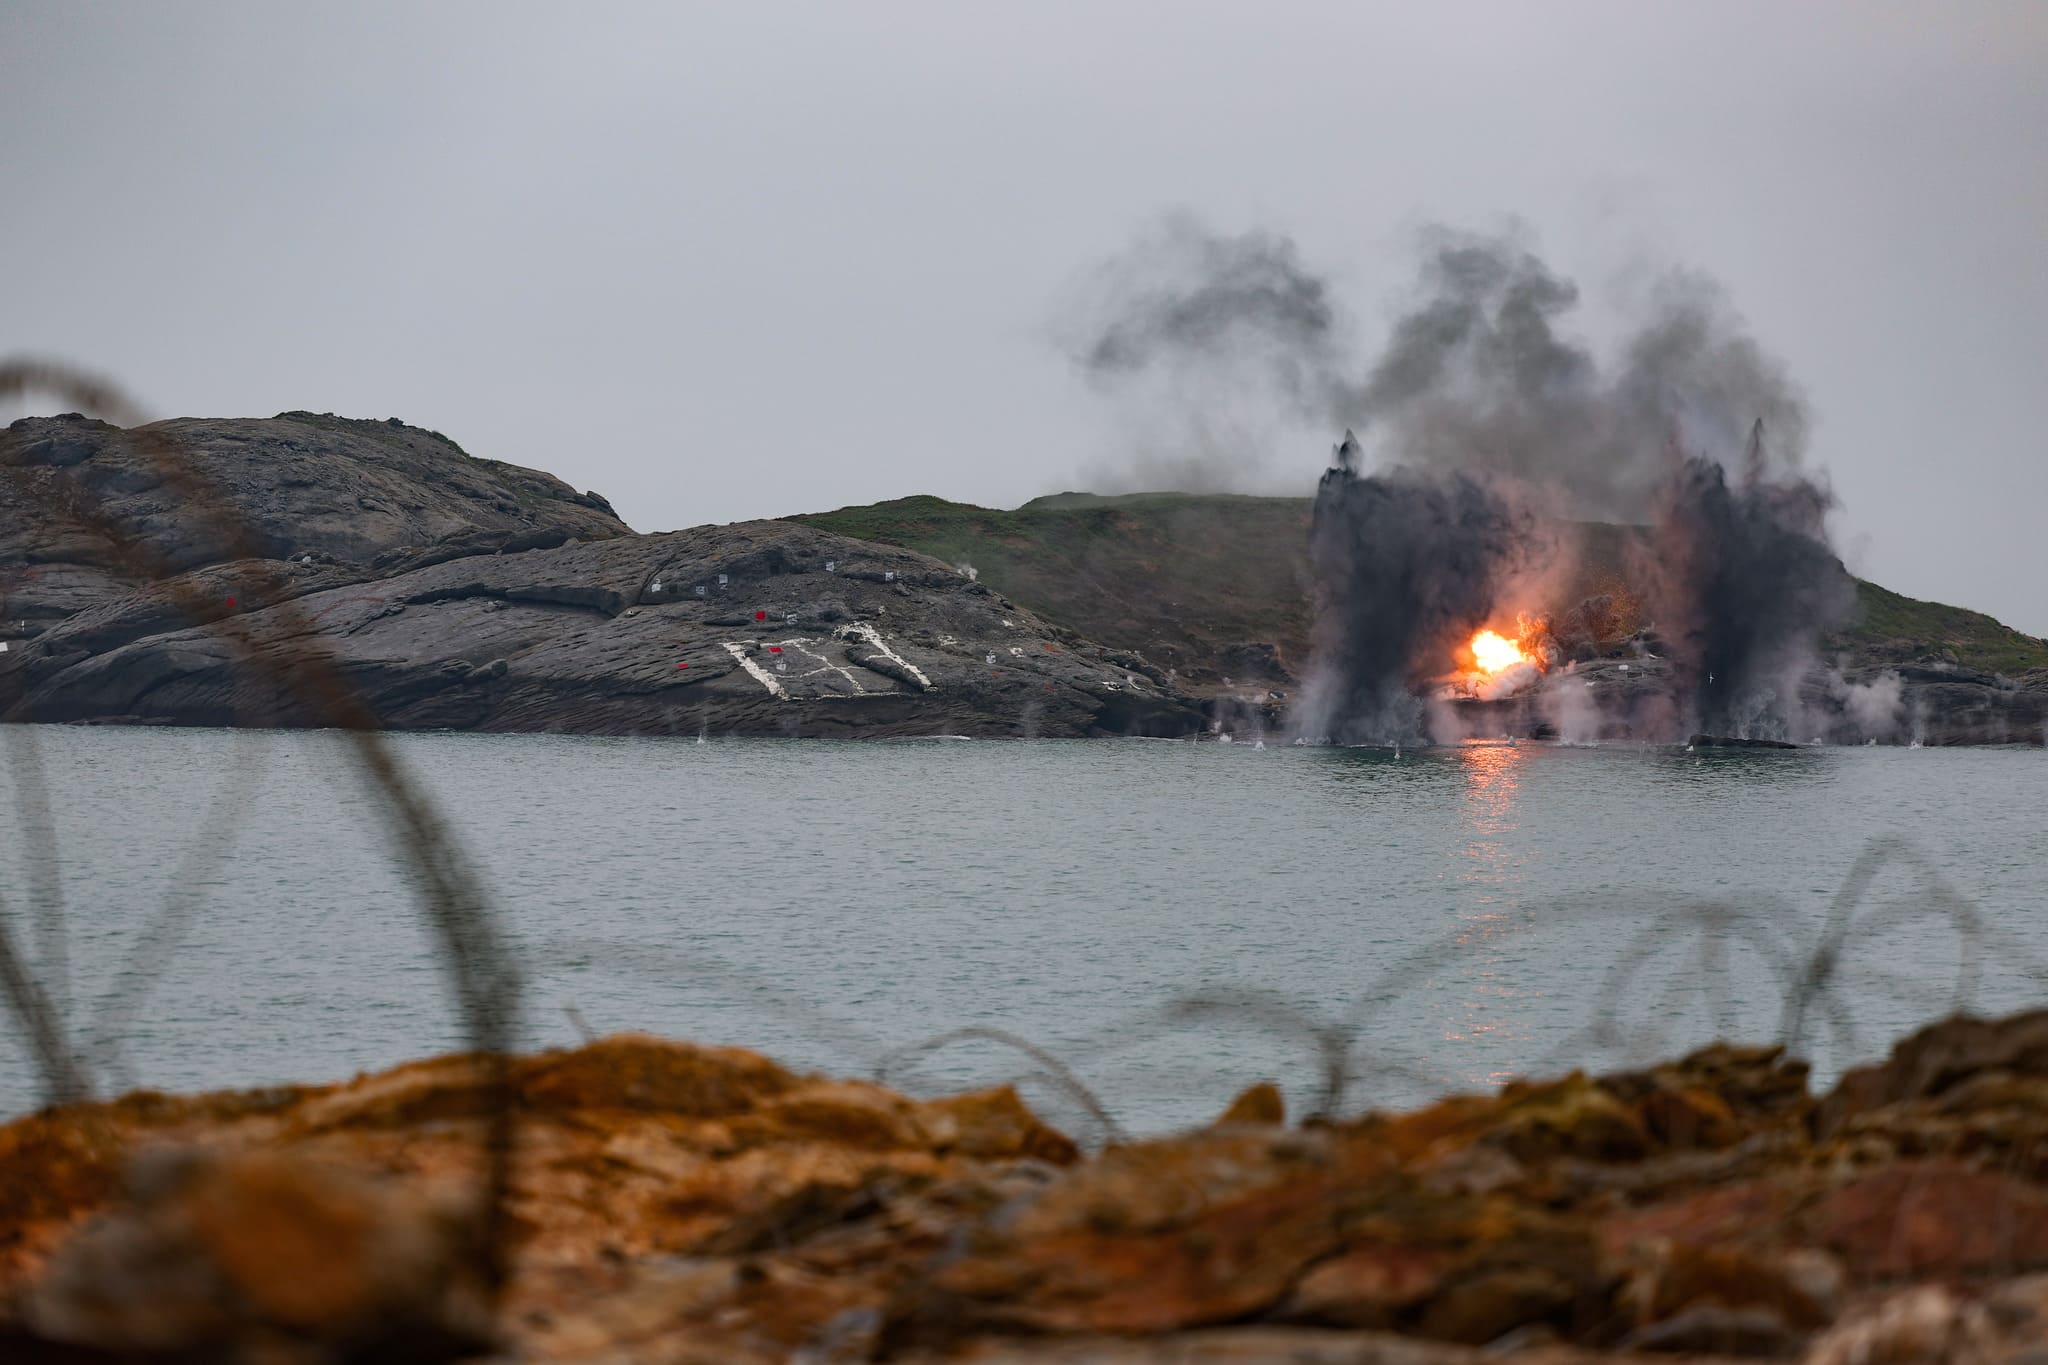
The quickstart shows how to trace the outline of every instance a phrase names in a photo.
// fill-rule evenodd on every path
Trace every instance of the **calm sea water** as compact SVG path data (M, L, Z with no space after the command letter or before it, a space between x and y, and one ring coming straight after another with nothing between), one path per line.
M1786 976L1820 935L1860 859L1887 858L1846 912L1853 924L1836 985L1808 1010L1808 1052L1825 1071L1881 1052L1891 1036L1966 997L1983 1009L2011 1009L2048 996L2048 758L2039 751L1835 750L1745 753L1499 744L1401 754L1142 741L832 743L417 735L392 740L480 866L526 977L521 1029L527 1047L630 1028L760 1049L790 1064L935 1092L1015 1078L1048 1115L1086 1136L1084 1116L1043 1080L1043 1063L985 1036L931 1044L958 1029L1000 1030L1059 1058L1133 1132L1203 1122L1249 1082L1275 1078L1299 1106L1322 1085L1317 1040L1354 1046L1347 1107L1402 1103L1527 1072L1644 1059L1723 1034L1766 1041L1782 1026ZM34 727L0 735L0 913L25 952L38 949L16 793L29 742L47 775L64 896L68 966L43 942L38 964L114 1084L186 1089L338 1078L462 1044L443 969L345 744L335 735ZM0 1037L0 1113L31 1107L39 1090L12 1021ZM181 895L195 908L180 942L137 953L146 929Z

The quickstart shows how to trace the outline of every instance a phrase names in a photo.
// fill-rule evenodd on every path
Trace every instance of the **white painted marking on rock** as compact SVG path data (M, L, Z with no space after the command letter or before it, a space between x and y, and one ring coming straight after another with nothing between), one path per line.
M923 672L896 653L885 643L877 630L865 622L840 627L838 634L842 637L849 637L861 639L876 649L884 656L903 668L925 688L931 688L930 680Z
M771 695L783 700L789 700L789 694L780 681L757 665L749 655L745 645L733 642L725 642L723 646L748 674L760 682Z
M864 696L868 694L856 676L846 667L818 653L810 647L814 642L813 637L793 637L775 643L786 651L794 650L815 661L819 665L792 676L799 679L812 677L822 673L835 673L851 688L854 695ZM786 672L786 664L778 666L778 672Z

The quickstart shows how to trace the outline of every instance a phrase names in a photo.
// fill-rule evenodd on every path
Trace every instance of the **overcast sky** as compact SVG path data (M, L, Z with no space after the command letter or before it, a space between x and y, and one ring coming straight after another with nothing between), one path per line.
M2037 634L2048 624L2048 4L1544 4L1452 5L1117 3L722 5L7 2L0 10L0 241L7 261L0 349L68 357L116 377L161 415L269 415L289 407L407 420L604 493L639 530L813 510L924 491L996 506L1110 478L1144 419L1084 385L1051 339L1077 278L1167 211L1191 211L1219 231L1280 230L1330 273L1367 338L1402 301L1418 227L1524 221L1551 260L1595 295L1650 260L1706 269L1805 388L1815 416L1813 450L1842 500L1838 540L1852 567L1903 592L1976 606ZM1335 432L1246 454L1247 488L1309 492Z

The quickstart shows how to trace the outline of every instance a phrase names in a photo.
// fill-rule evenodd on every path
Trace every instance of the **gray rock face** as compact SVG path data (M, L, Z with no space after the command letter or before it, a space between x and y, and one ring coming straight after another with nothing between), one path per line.
M227 563L217 532L177 498L119 429L78 417L23 420L0 432L0 718L205 724L308 724L322 719L263 688L226 642L175 607L171 587L188 588L280 651L294 632L312 633L335 653L381 722L394 727L621 733L874 736L1184 734L1204 728L1203 705L1139 656L1100 649L926 556L786 522L760 522L639 537L602 500L538 471L473 458L439 435L397 424L291 412L269 420L184 419L158 424L235 503L266 557ZM2048 738L2048 676L2005 680L1932 658L1836 679L1810 678L1801 698L1813 733L1785 737L1839 743L2038 744ZM1432 728L1446 734L1659 742L1681 734L1666 664L1643 657L1586 659L1527 695L1447 704ZM104 546L59 513L67 497L111 515L181 575L170 585L123 582ZM1215 715L1236 729L1281 728L1287 696L1260 688ZM1233 657L1247 678L1273 673L1271 647L1250 645Z
M361 579L456 556L614 538L633 534L600 497L577 492L548 473L470 457L443 436L398 424L289 412L274 419L176 419L149 428L172 435L196 467L227 493L270 557L325 566L342 576ZM114 518L173 569L192 570L222 563L228 548L117 427L75 416L17 420L0 437L0 637L18 640L132 590L112 575L104 547L56 512L63 499L74 498Z
M866 736L1183 734L1201 726L1200 710L1158 681L925 556L776 521L641 536L566 494L538 499L532 515L467 511L501 477L494 473L455 488L440 504L426 497L351 529L347 510L313 489L260 487L257 509L317 505L292 537L284 513L265 526L290 557L219 565L163 524L151 529L195 566L182 578L266 650L288 650L295 635L315 633L386 726L404 728L620 733ZM0 658L0 719L200 724L316 724L322 719L263 685L226 639L176 613L163 586L134 590L76 568L80 586L61 604L45 595L39 629ZM10 511L6 544L47 550L56 537ZM59 426L65 455L110 433ZM544 534L563 542L572 528L581 542L522 549L518 540Z

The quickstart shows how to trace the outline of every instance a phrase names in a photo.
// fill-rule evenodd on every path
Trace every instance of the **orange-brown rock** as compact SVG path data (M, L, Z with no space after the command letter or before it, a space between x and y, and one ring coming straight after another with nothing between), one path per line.
M913 1325L985 1326L1047 1331L1157 1332L1237 1318L1273 1305L1308 1264L1340 1246L1344 1207L1351 1201L1370 1198L1375 1176L1391 1171L1391 1163L1337 1132L1272 1130L1239 1126L1205 1130L1185 1137L1112 1149L1066 1174L1002 1221L976 1228L961 1256L937 1270L912 1308Z
M1607 1276L1588 1227L1502 1197L1475 1199L1445 1198L1423 1188L1387 1186L1370 1205L1347 1220L1341 1252L1311 1268L1296 1285L1279 1316L1334 1326L1402 1327L1436 1339L1482 1344L1515 1329L1542 1323L1564 1334L1582 1329L1607 1315Z
M26 1323L47 1338L113 1350L230 1352L267 1342L271 1354L291 1358L294 1342L314 1341L351 1355L404 1350L435 1357L472 1352L488 1340L487 1302L468 1240L476 1228L463 1203L437 1206L390 1180L378 1181L278 1150L214 1154L188 1147L157 1149L135 1162L130 1199L68 1238L22 1300Z
M768 1355L828 1325L835 1296L854 1295L875 1318L891 1287L887 1275L929 1253L953 1221L978 1215L1080 1155L1071 1141L1039 1121L1009 1088L920 1102L870 1084L800 1076L752 1053L629 1036L512 1062L507 1084L519 1126L509 1224L517 1244L504 1321L574 1340L593 1297L660 1309L660 1335L690 1321L694 1294L644 1284L651 1259L684 1254L727 1259L727 1288L705 1312L761 1312ZM31 1115L0 1128L0 1302L15 1302L14 1318L56 1338L105 1346L210 1348L227 1334L353 1340L360 1317L419 1323L460 1317L378 1296L386 1270L421 1292L443 1272L402 1247L451 1246L446 1209L463 1207L478 1191L486 1116L496 1096L476 1059L456 1055L413 1064L341 1085L188 1099L142 1096ZM185 1267L207 1293L105 1274L112 1262L144 1254ZM788 1255L801 1248L831 1263L826 1273L806 1273L793 1257L755 1277L747 1257ZM126 1285L127 1316L92 1295L103 1284ZM394 1216L394 1207L430 1217L434 1237ZM867 1244L829 1242L849 1225L867 1230ZM123 1171L142 1173L124 1195Z
M1244 1124L1280 1124L1285 1122L1285 1106L1283 1097L1278 1087L1269 1082L1259 1082L1247 1088L1234 1098L1217 1120L1217 1125Z
M1007 1089L922 1101L868 1082L801 1075L755 1054L631 1035L487 1067L462 1055L423 1061L340 1085L184 1098L145 1094L31 1115L0 1127L0 1353L5 1359L226 1358L272 1361L446 1357L488 1340L519 1361L747 1362L875 1359L1233 1361L1475 1362L1487 1344L1558 1362L1691 1352L1700 1360L1806 1353L1820 1362L1953 1359L2017 1365L2048 1330L2048 1247L2048 1094L2041 1015L1954 1022L1920 1034L1815 1106L1801 1065L1773 1049L1718 1046L1646 1071L1517 1083L1405 1113L1285 1128L1277 1091L1255 1086L1208 1129L1083 1154ZM494 1305L475 1216L493 1105L510 1103L516 1138L503 1248L510 1275Z
M2008 1274L2048 1266L2048 1189L2003 1172L1975 1170L1945 1162L1905 1162L1862 1177L1829 1193L1805 1218L1812 1240L1840 1255L1860 1276L1877 1281L1932 1276L1948 1278L1992 1272Z
M1721 1350L1739 1354L1776 1354L1811 1330L1830 1323L1838 1311L1847 1279L1836 1260L1817 1251L1757 1252L1731 1245L1643 1242L1627 1248L1628 1278L1618 1301L1622 1315L1633 1325L1625 1340L1662 1349Z

